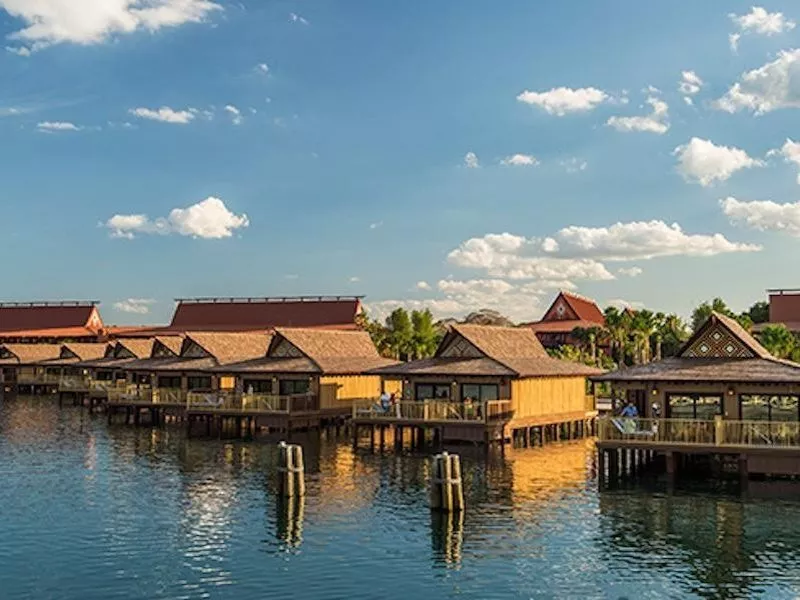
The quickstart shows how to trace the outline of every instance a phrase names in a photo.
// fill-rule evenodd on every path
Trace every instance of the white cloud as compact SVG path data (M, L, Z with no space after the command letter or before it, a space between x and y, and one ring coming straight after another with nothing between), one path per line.
M759 231L779 231L788 233L793 236L800 237L800 202L780 204L772 201L742 201L730 196L720 201L724 214L735 224L740 224Z
M794 141L790 139L787 139L784 145L780 149L772 150L768 153L768 156L782 155L787 163L793 163L799 167L800 167L800 143ZM800 184L800 174L798 174L797 182Z
M16 47L6 46L5 49L8 52L16 55L22 57L29 57L32 53L30 49L24 46Z
M158 109L151 109L142 107L138 108L130 109L129 113L139 118L174 124L188 124L195 118L198 113L196 109L191 108L184 110L175 110L169 107L165 106Z
M623 117L613 116L607 120L607 125L617 130L623 132L649 132L659 134L664 134L669 130L668 113L668 106L666 102L654 96L649 96L646 101L652 108L651 114L646 116Z
M50 133L60 131L80 131L82 128L70 122L65 122L57 121L55 122L47 121L37 123L37 129L42 132Z
M231 237L235 230L249 226L249 221L246 215L238 215L228 210L223 201L213 196L186 208L174 208L167 217L162 217L152 220L145 214L113 215L104 225L111 230L112 237L132 239L138 234L174 234L206 239L218 239Z
M240 110L236 106L232 105L227 105L223 108L227 113L231 115L233 125L239 125L243 122L243 118Z
M800 108L800 48L781 52L775 60L753 70L744 73L738 82L733 85L724 96L717 100L714 105L717 109L732 113L742 110L750 110L758 115L785 108Z
M464 159L464 166L468 168L479 168L479 160L476 154L470 151L465 154Z
M547 254L567 258L587 258L612 261L645 260L667 256L712 256L725 253L755 251L761 249L757 246L731 242L720 234L707 235L701 234L686 234L678 224L667 225L664 221L653 220L648 221L617 223L608 227L594 227L572 226L566 227L557 232L552 238L546 238L541 245L544 250L549 240L554 240L556 249Z
M418 281L414 287L418 290L423 290L423 291L432 289L429 283L425 281Z
M688 143L677 147L672 154L678 157L678 171L687 181L696 182L705 187L711 185L717 181L724 181L731 177L734 173L742 169L763 166L763 162L749 156L745 151L735 147L719 146L708 140L693 137Z
M517 96L517 100L524 103L541 107L548 113L559 116L563 116L570 113L591 111L600 104L609 100L610 96L603 91L592 87L574 89L563 87L558 87L545 92L534 92L526 90Z
M113 308L117 311L132 314L137 314L142 315L149 314L150 310L150 306L154 304L156 300L150 299L146 299L130 298L125 300L120 301L113 303Z
M309 21L303 17L297 14L292 12L293 13L289 13L289 21L293 23L298 23L304 25L309 25Z
M678 87L679 92L687 96L691 96L699 93L704 83L700 77L693 71L682 71L682 77Z
M539 164L538 159L531 155L521 154L514 154L501 160L501 165L514 166L535 166Z
M356 276L353 276L349 278L349 282L352 283L357 283L361 281L360 277Z
M729 45L732 52L738 52L739 43L742 35L737 33L733 33L728 35Z
M256 70L260 72L261 73L265 74L269 73L269 67L267 63L261 63L256 66Z
M764 7L753 6L750 13L742 15L730 14L729 16L741 33L753 33L763 35L770 36L789 31L795 28L796 23L789 19L788 20L782 12L769 13Z
M370 223L369 228L372 230L374 230L383 226L383 221L380 221L376 222Z
M188 23L204 21L212 12L222 10L220 5L207 0L90 0L0 0L0 7L14 17L22 21L26 26L7 37L29 45L31 51L39 50L51 45L62 43L72 43L86 45L103 43L117 34L131 33L138 30L153 32L166 27L175 27Z
M573 157L566 160L561 160L560 165L569 173L575 173L586 170L588 164L585 160L579 159L577 157Z
M639 267L634 266L627 268L622 268L618 269L617 273L622 276L634 278L637 277L643 273L643 269Z

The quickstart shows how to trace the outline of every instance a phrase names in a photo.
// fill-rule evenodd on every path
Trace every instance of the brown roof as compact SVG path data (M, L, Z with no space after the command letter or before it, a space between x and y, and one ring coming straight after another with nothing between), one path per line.
M177 356L180 355L181 350L183 342L183 336L174 335L170 336L166 335L164 336L157 336L155 340L171 351Z
M119 353L124 349L136 358L148 358L151 354L154 343L154 339L152 338L143 339L133 338L128 339L120 339L116 342L118 348L116 352Z
M109 345L106 343L63 343L63 348L76 356L78 360L98 360L106 356L106 351ZM62 353L62 358L72 358L65 353Z
M659 361L627 368L591 378L596 381L657 381L694 382L699 381L800 383L800 364L793 363L777 359L751 358L737 359L704 358L669 358Z
M525 324L523 327L529 328L536 333L570 333L576 328L582 328L587 329L601 326L596 322L584 320L555 320L553 321L542 321Z
M7 331L0 331L0 340L14 338L14 339L25 338L47 338L70 339L97 339L98 333L84 327L71 327L69 328L28 329L23 330Z
M264 357L272 339L272 334L264 332L251 333L239 332L188 332L184 341L181 354L183 355L192 341L203 349L221 365Z
M17 332L35 332L47 330L67 329L75 331L83 330L84 335L94 333L100 330L103 325L97 313L95 303L12 303L0 304L0 332L6 333Z
M29 364L58 359L61 355L62 346L59 344L3 344L0 348L0 354L1 362L5 364Z
M354 297L336 298L214 299L191 301L179 301L169 329L177 331L226 331L264 330L279 327L315 327L354 328L356 316L361 312L361 299Z
M288 373L315 374L321 373L318 365L308 358L304 357L292 357L290 358L262 358L240 362L216 368L215 371L229 373L251 373L255 374Z
M550 306L540 321L525 324L524 326L538 332L568 332L577 327L587 328L605 325L605 317L597 304L591 299L566 291L561 291ZM560 316L556 311L556 307L560 304L565 305L566 310Z
M536 336L530 329L473 325L454 325L440 345L434 358L389 366L374 371L382 374L403 375L423 374L508 376L525 377L560 376L585 376L599 374L602 370L577 363L551 358L544 349ZM455 335L464 338L484 356L447 356L443 354L453 345Z
M599 307L594 300L566 291L562 291L561 293L565 300L577 315L579 319L593 322L601 325L605 323L605 318Z
M677 356L684 356L689 349L713 327L718 324L722 325L726 329L757 357L768 359L774 358L763 346L734 319L714 311L706 321L683 346Z

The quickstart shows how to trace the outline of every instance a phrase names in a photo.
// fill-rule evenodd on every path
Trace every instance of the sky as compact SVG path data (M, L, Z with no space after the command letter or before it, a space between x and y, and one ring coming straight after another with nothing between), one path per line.
M719 295L738 311L765 297L766 288L800 287L800 8L791 0L773 0L763 5L734 1L565 0L557 3L526 0L417 2L312 0L0 0L2 90L0 94L4 274L2 300L97 299L107 323L161 323L169 320L175 297L220 296L365 295L369 313L380 317L395 307L430 307L439 318L491 307L519 321L538 319L560 288L610 303L688 315L696 304Z

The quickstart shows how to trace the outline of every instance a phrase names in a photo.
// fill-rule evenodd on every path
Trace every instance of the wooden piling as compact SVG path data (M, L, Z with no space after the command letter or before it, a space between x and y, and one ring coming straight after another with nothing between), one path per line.
M279 445L278 487L279 493L282 497L305 496L304 465L302 448L298 445L290 445L282 441Z
M452 455L445 452L434 456L434 465L430 491L430 501L432 509L448 512L456 512L464 509L464 500L460 458L458 455Z

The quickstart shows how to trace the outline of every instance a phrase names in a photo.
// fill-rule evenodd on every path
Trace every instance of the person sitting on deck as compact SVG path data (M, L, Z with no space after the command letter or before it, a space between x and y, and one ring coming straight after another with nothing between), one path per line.
M391 406L391 398L389 394L384 391L381 395L378 403L376 406L376 410L383 413L388 413Z
M394 407L397 419L401 417L401 408L399 399L397 397L396 393L393 392L389 399L390 407Z
M621 416L625 418L624 425L625 433L634 433L636 430L636 422L632 419L638 418L638 409L630 400L622 411Z

